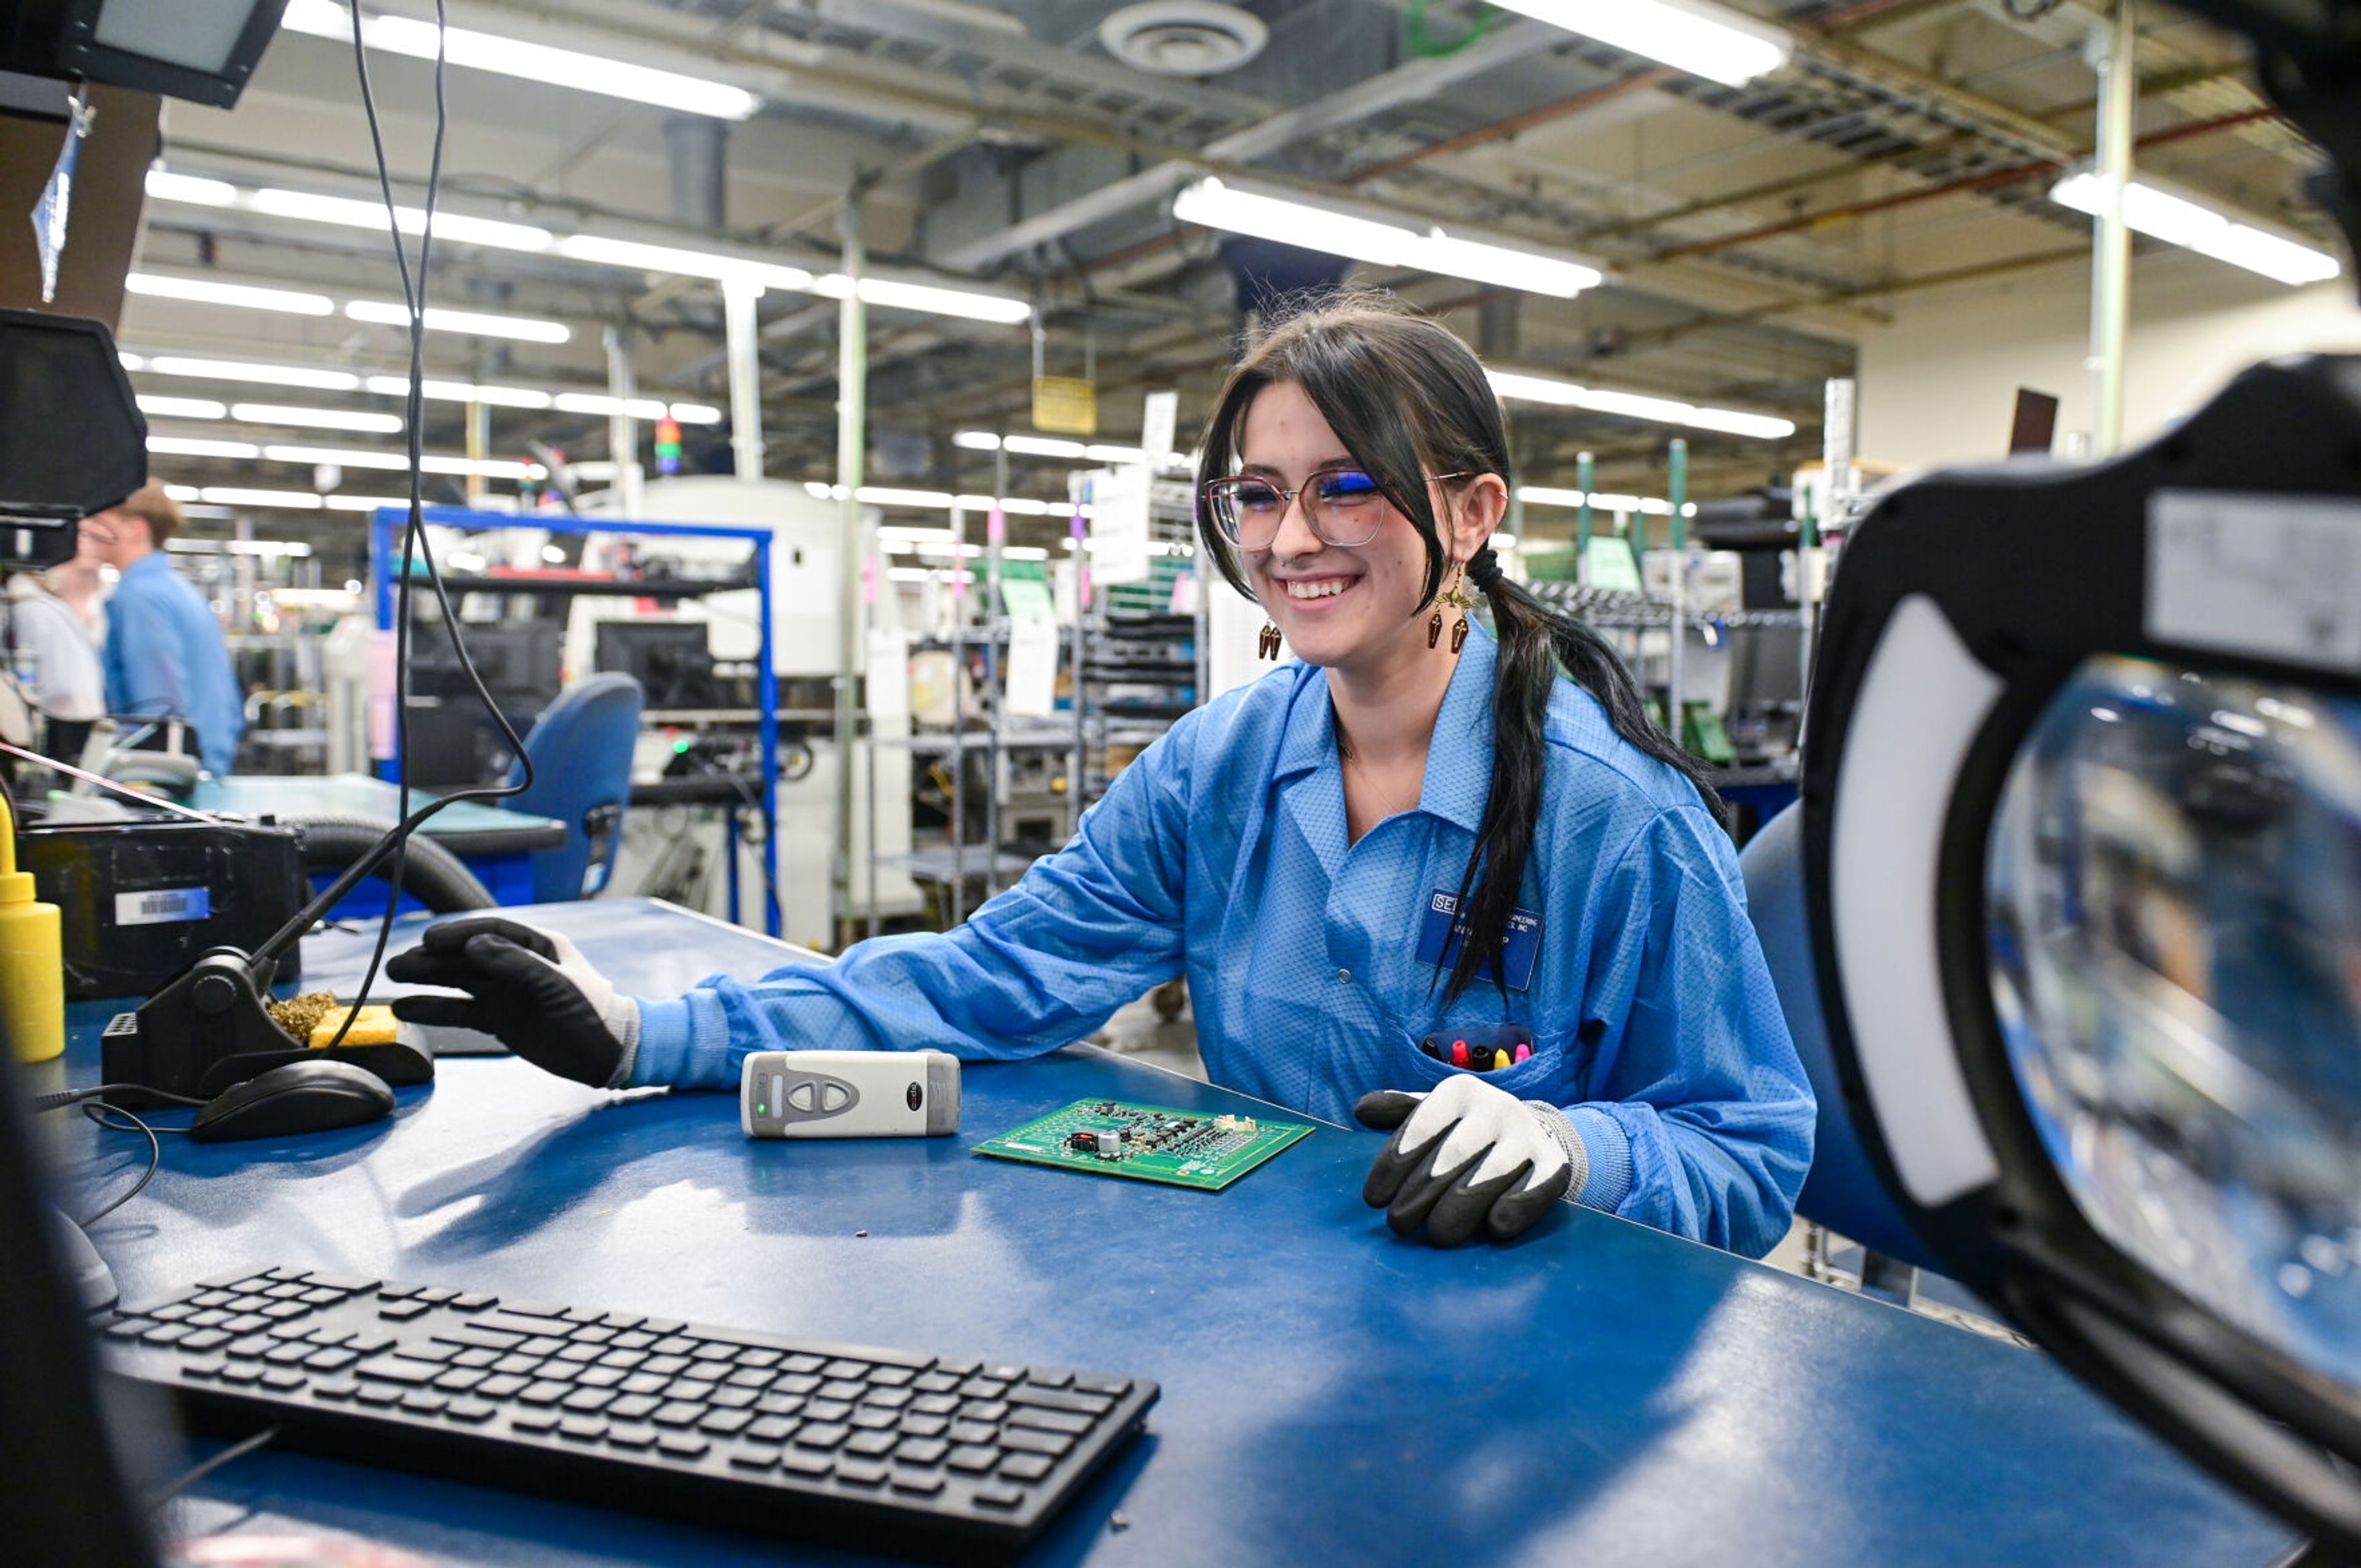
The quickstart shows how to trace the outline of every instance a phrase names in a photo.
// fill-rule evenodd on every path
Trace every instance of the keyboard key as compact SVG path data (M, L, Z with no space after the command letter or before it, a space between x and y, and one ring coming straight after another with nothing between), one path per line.
M966 1474L983 1474L989 1472L1001 1456L998 1449L983 1444L962 1444L950 1449L944 1463L950 1468Z
M896 1366L882 1365L873 1369L868 1376L868 1381L874 1387L899 1389L912 1383L917 1376L910 1368Z
M1020 1453L1009 1455L1003 1463L1000 1473L1004 1477L1025 1481L1038 1480L1049 1474L1054 1464L1049 1458L1038 1454Z
M269 1321L255 1313L242 1311L219 1326L226 1332L236 1334L252 1333L268 1326Z
M607 1312L598 1320L601 1324L620 1332L637 1329L645 1320L636 1315L615 1312Z
M501 1357L493 1364L495 1371L504 1374L525 1376L536 1374L541 1366L542 1358L519 1353Z
M205 1309L192 1313L185 1320L194 1328L215 1328L226 1323L233 1314L219 1309Z
M626 1376L621 1370L610 1367L590 1366L580 1370L571 1380L580 1387L612 1389L623 1382Z
M710 1451L710 1443L705 1439L684 1433L667 1432L659 1437L657 1446L661 1452L682 1459L693 1459L701 1457Z
M536 1435L550 1433L555 1429L559 1418L553 1412L546 1410L526 1410L511 1415L509 1425L512 1431Z
M907 1414L900 1418L899 1430L909 1435L924 1437L942 1436L950 1423L943 1416ZM975 1441L987 1441L996 1434L996 1428L985 1427L986 1437Z
M1113 1398L1094 1394L1046 1389L1028 1385L1015 1388L1007 1397L1011 1402L1094 1416L1102 1415L1113 1408Z
M996 1422L1007 1418L1010 1407L1004 1401L970 1400L964 1403L958 1413L964 1420L987 1422Z
M724 1380L727 1386L758 1390L768 1387L774 1376L772 1371L763 1368L741 1368L730 1373Z
M380 1282L376 1292L381 1299L407 1299L415 1295L420 1288L394 1282Z
M716 1390L706 1401L718 1408L741 1409L752 1405L759 1397L754 1390L741 1387L725 1387Z
M822 1398L849 1401L859 1399L865 1391L864 1385L859 1381L838 1378L823 1383L818 1391Z
M392 1348L399 1343L392 1335L370 1332L357 1334L344 1342L346 1347L362 1355L373 1355Z
M990 1423L972 1421L961 1421L951 1424L948 1435L952 1442L963 1444L981 1444L993 1442L998 1429Z
M610 1417L625 1420L637 1421L646 1417L661 1404L661 1400L652 1396L642 1394L625 1394L614 1398L606 1409Z
M608 1429L608 1422L602 1419L584 1416L572 1416L562 1420L558 1428L559 1435L572 1441L586 1442L594 1442L604 1436Z
M1043 1369L1032 1369L1025 1376L1009 1380L1027 1382L1040 1387L1057 1389L1071 1387L1074 1376L1070 1372Z
M913 1398L906 1389L888 1387L872 1387L862 1398L863 1404L869 1408L890 1410L897 1410L907 1406Z
M415 1300L394 1300L381 1303L377 1314L380 1319L398 1321L407 1321L423 1315L431 1310L430 1304Z
M734 1435L746 1428L754 1418L748 1411L721 1409L709 1413L697 1424L699 1430L720 1436Z
M423 1390L414 1390L401 1397L401 1409L421 1414L439 1414L447 1408L449 1401L446 1396Z
M553 1405L566 1396L570 1389L566 1384L552 1380L544 1379L530 1383L517 1392L514 1398L523 1404L543 1406Z
M213 1356L198 1356L182 1362L180 1369L181 1376L188 1378L203 1380L216 1377L225 1365L221 1358Z
M635 1394L646 1394L658 1393L665 1387L670 1380L663 1376L642 1372L628 1376L619 1386L624 1392Z
M315 1398L324 1400L341 1402L354 1398L360 1386L347 1377L322 1377L314 1380L312 1391Z
M969 1398L986 1400L1001 1398L1006 1393L1010 1386L1006 1382L986 1377L978 1377L968 1380L959 1390Z
M702 1405L686 1401L672 1401L662 1405L652 1413L649 1419L658 1425L676 1428L692 1426L708 1413Z
M1005 1448L1053 1456L1062 1455L1072 1446L1072 1439L1067 1436L1012 1427L1003 1431L1000 1441Z
M353 1365L359 1359L350 1349L339 1346L316 1350L302 1358L302 1365L315 1371L325 1372L336 1372Z
M836 1476L840 1481L862 1486L873 1486L881 1485L886 1480L887 1473L884 1465L862 1459L840 1459L836 1464Z
M1075 1436L1087 1432L1094 1423L1092 1418L1069 1412L1041 1409L1027 1407L1017 1409L1008 1420L1012 1427L1027 1428Z
M983 1375L988 1378L1014 1384L1026 1381L1027 1369L1022 1366L1007 1364L989 1364L983 1370Z
M497 1305L498 1298L490 1294L471 1293L456 1296L448 1304L456 1310L471 1313L480 1312Z
M962 1379L947 1374L936 1372L916 1377L911 1386L924 1395L942 1395L957 1389Z
M613 1328L597 1324L586 1324L576 1327L568 1336L576 1343L598 1347L602 1349L617 1336L619 1331Z
M862 1430L883 1430L895 1428L899 1419L895 1412L871 1409L864 1407L855 1410L850 1418L849 1424Z
M797 1447L818 1451L830 1451L843 1443L849 1434L849 1429L838 1424L807 1420L796 1433L793 1441Z
M457 1353L456 1347L432 1341L404 1344L401 1349L401 1354L412 1359L447 1364Z
M358 1385L353 1397L358 1404L381 1407L397 1404L403 1393L400 1388L389 1385Z
M1132 1383L1127 1379L1100 1376L1077 1374L1072 1380L1072 1387L1078 1390L1119 1398L1130 1390Z
M620 1350L644 1353L650 1350L659 1336L642 1331L633 1331L619 1334L613 1343L614 1347Z
M527 1339L550 1336L555 1325L542 1319L516 1314L511 1310L505 1310L475 1316L467 1324L452 1328L440 1337L457 1338L467 1335L488 1335L495 1333L511 1336L511 1344L521 1343ZM479 1338L467 1343L488 1343Z
M729 1455L729 1463L733 1468L757 1472L776 1469L780 1455L777 1449L742 1448L731 1451Z
M688 1360L683 1356L659 1354L652 1356L642 1365L641 1371L668 1377L679 1374L689 1365Z
M250 1334L233 1340L228 1348L230 1354L247 1357L258 1357L266 1354L280 1342L267 1334ZM125 1325L113 1325L106 1331L110 1337L124 1337L115 1332ZM134 1332L145 1332L136 1321L132 1326Z
M774 1393L762 1396L753 1408L766 1414L781 1416L796 1415L806 1404L805 1399L797 1396Z
M961 1401L954 1396L948 1394L928 1394L919 1396L911 1402L909 1409L918 1414L948 1416L959 1410Z
M346 1293L333 1288L317 1288L304 1291L300 1299L311 1304L323 1306L335 1303L343 1299Z
M497 1413L498 1407L489 1401L469 1398L457 1398L451 1400L445 1412L451 1419L470 1424L478 1424L489 1420Z
M307 1295L307 1288L302 1285L290 1281L273 1285L260 1293L274 1299L284 1300L298 1299Z
M937 1496L944 1489L944 1479L939 1475L896 1470L891 1477L891 1486L896 1492L919 1496Z
M641 1331L659 1335L675 1334L686 1326L684 1321L677 1320L648 1319L639 1324Z
M979 1360L968 1359L941 1358L933 1364L942 1372L959 1378L963 1378L973 1375L981 1369L982 1364Z
M425 1385L440 1375L444 1369L438 1365L398 1355L381 1355L361 1362L354 1370L357 1376L413 1386Z
M724 1363L732 1362L738 1353L738 1347L726 1343L707 1342L698 1343L691 1354L693 1360L701 1363Z
M783 1416L764 1416L757 1419L747 1428L744 1435L748 1438L772 1442L784 1442L796 1429L799 1423L795 1418Z
M438 1330L434 1336L438 1340L459 1345L486 1349L497 1352L513 1351L530 1336L489 1329L474 1323Z
M603 1346L598 1344L570 1343L555 1353L557 1359L566 1362L582 1365L587 1365L597 1361L603 1353Z
M249 1386L259 1380L263 1367L258 1364L251 1361L225 1360L218 1376L220 1382L234 1386Z
M295 1364L316 1353L316 1347L306 1342L293 1341L275 1343L261 1357L268 1365L287 1365ZM152 1336L143 1336L143 1340L148 1340Z
M743 1368L762 1370L776 1368L785 1356L785 1352L769 1348L748 1348L741 1351L736 1357L737 1364Z
M638 1367L648 1359L646 1352L637 1350L609 1348L598 1357L598 1365L629 1372Z
M862 1378L871 1367L871 1363L846 1358L840 1358L830 1362L821 1369L822 1375L829 1378Z
M787 1373L776 1377L772 1386L774 1392L804 1396L815 1392L822 1380L817 1375Z
M452 1358L452 1365L461 1368L489 1369L501 1358L499 1353L489 1349L477 1348L461 1351Z
M693 1350L698 1342L675 1334L659 1339L653 1348L660 1354L685 1356Z
M1015 1508L1021 1505L1025 1495L1016 1488L995 1485L985 1485L975 1487L971 1495L977 1505L999 1508Z
M800 1453L791 1449L781 1453L779 1462L781 1469L786 1473L814 1479L822 1478L829 1475L833 1467L833 1461L822 1454Z
M150 1310L144 1315L154 1321L167 1322L178 1321L194 1315L197 1309L186 1302L172 1302Z
M503 1311L545 1319L560 1319L566 1315L567 1309L562 1305L511 1299L503 1302Z
M281 1392L291 1392L302 1387L307 1380L304 1375L288 1368L266 1368L258 1380L262 1386Z
M577 1388L560 1401L561 1408L572 1411L585 1413L597 1412L604 1409L617 1398L610 1390L597 1388Z
M186 1324L176 1322L167 1322L151 1326L139 1335L140 1343L158 1345L168 1345L187 1337L195 1332Z
M561 1339L545 1335L528 1338L518 1348L518 1353L539 1357L550 1357L565 1347L566 1342Z
M900 1440L899 1435L889 1431L861 1431L853 1434L843 1445L843 1452L870 1458L882 1457L890 1453Z
M853 1407L841 1401L815 1398L807 1401L805 1408L805 1414L810 1419L829 1422L842 1421L851 1412Z
M655 1428L647 1424L616 1421L610 1423L605 1440L611 1446L633 1450L645 1449L653 1446L659 1435Z
M495 1374L478 1386L475 1392L486 1398L502 1400L510 1398L519 1390L527 1386L529 1379L513 1375Z
M930 1466L940 1463L950 1445L939 1439L904 1438L895 1451L895 1457L899 1461L915 1464Z
M715 1391L717 1385L702 1380L684 1377L673 1379L664 1390L667 1397L675 1399L686 1399L702 1402Z

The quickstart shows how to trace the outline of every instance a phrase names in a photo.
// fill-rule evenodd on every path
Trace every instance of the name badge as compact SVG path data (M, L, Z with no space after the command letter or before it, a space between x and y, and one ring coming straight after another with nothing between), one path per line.
M1448 969L1456 962L1466 930L1466 920L1457 917L1458 901L1456 894L1438 889L1429 895L1417 952L1419 961ZM1538 956L1542 922L1540 913L1519 907L1511 913L1501 955L1501 970L1508 988L1521 992L1529 988ZM1488 967L1478 975L1488 975Z

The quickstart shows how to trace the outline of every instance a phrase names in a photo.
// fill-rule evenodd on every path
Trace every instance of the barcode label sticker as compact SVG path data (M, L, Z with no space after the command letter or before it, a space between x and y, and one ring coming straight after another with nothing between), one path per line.
M2145 630L2153 640L2334 669L2361 670L2361 503L2334 498L2166 489L2150 501Z
M203 920L210 916L210 890L201 886L177 889L153 889L116 894L115 903L115 923L119 927Z

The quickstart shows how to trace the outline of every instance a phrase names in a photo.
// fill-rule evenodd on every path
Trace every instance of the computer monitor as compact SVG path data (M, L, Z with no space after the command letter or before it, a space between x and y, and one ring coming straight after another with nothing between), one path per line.
M633 675L646 694L646 708L656 710L717 706L713 660L707 624L698 620L609 620L598 623L594 661L598 672L618 672Z

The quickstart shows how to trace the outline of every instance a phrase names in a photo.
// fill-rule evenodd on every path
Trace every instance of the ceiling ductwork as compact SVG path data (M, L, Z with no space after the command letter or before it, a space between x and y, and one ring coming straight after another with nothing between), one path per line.
M1268 41L1268 27L1259 18L1238 7L1211 0L1150 0L1116 10L1101 23L1098 37L1111 57L1136 70L1156 76L1202 78L1236 70L1260 55Z

